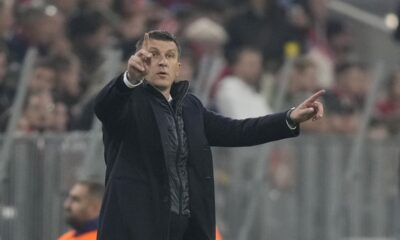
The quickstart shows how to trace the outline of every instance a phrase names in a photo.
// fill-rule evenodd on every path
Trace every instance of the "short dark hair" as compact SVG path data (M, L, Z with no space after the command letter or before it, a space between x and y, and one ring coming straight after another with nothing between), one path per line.
M262 58L262 61L264 61L264 57L263 57L260 49L254 46L248 45L244 45L233 50L230 54L231 55L226 56L227 60L227 61L229 64L230 65L234 65L238 63L241 59L243 53L247 52L260 53Z
M340 76L342 74L347 72L347 71L356 68L354 69L359 69L363 71L364 71L368 68L366 68L366 64L360 61L352 60L346 60L338 64L337 65L335 68L335 72L336 76Z
M293 69L299 72L303 72L309 68L312 67L310 68L316 67L316 65L315 63L311 58L302 56L297 58L296 58L293 63Z
M78 12L69 19L67 23L67 35L71 41L75 41L82 37L86 37L91 35L97 32L101 28L108 25L108 22L105 16L101 12L94 10L86 10Z
M41 68L51 69L55 71L56 71L56 66L52 58L41 58L36 61L34 65L34 69Z
M153 30L146 33L150 34L149 35L149 39L152 39L164 41L169 41L174 42L177 47L178 51L178 57L182 56L181 55L181 48L175 35L167 31L161 30ZM136 51L139 51L142 47L144 39L144 36L138 40L136 44Z
M87 187L88 189L89 195L94 197L100 200L103 198L104 193L105 189L104 190L104 185L96 181L90 180L80 180L75 184L83 185Z

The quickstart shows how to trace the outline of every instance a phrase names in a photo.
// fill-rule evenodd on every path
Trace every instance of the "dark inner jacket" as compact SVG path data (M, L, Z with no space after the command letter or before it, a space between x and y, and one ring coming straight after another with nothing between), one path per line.
M167 168L168 174L170 195L169 199L171 211L179 215L190 216L189 201L189 189L187 169L188 153L188 148L186 135L184 129L184 123L182 117L182 107L183 99L187 93L188 89L188 84L182 84L178 87L174 88L171 94L173 97L171 102L168 102L164 96L150 85L148 85L149 89L155 97L151 99L154 103L155 111L154 111L157 123L160 127L160 134L162 139L166 139L164 146L164 156Z

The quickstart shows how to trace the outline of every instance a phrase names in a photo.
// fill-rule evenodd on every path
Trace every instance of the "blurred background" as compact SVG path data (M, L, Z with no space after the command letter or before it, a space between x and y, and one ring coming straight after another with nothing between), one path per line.
M236 118L254 117L291 108L319 89L328 91L322 99L326 109L326 117L321 121L301 125L302 137L255 147L233 149L213 148L216 186L217 223L224 238L229 240L266 239L283 240L400 239L400 214L398 177L400 118L400 55L399 0L131 0L0 0L0 240L40 240L55 239L68 229L64 219L63 203L72 184L80 178L104 182L104 163L100 123L93 117L93 97L112 78L123 72L137 40L149 29L162 29L174 32L183 47L181 79L191 80L191 89L207 107L224 115Z

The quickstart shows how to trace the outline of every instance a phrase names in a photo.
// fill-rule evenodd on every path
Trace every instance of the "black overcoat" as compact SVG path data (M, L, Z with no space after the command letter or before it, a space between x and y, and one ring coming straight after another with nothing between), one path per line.
M103 124L103 140L105 148L106 174L106 190L101 210L98 240L168 240L168 226L170 214L169 201L169 188L166 167L163 150L165 139L161 139L160 130L154 112L154 101L150 101L158 92L151 85L144 83L132 89L126 87L121 75L109 83L97 96L94 111ZM191 94L187 94L183 101L183 113L184 127L187 137L189 150L188 169L191 217L188 231L187 240L215 240L215 215L213 166L210 146L245 146L254 145L298 135L298 131L293 131L289 129L285 121L286 113L278 113L259 118L240 120L234 120L220 116L204 108L199 100ZM173 84L173 90L189 83L186 81Z

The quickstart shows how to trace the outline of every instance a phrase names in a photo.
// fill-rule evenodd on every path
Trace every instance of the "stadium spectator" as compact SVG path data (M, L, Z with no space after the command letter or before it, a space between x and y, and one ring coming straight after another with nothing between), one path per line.
M0 41L0 131L4 131L6 124L8 115L8 111L12 103L14 97L15 91L15 87L13 82L9 80L8 73L8 50L6 46L3 42Z
M196 58L198 63L197 73L196 77L192 83L191 86L193 90L205 106L211 106L210 98L213 87L220 78L226 67L226 61L224 55L223 48L228 36L223 26L208 18L203 17L195 20L187 26L183 33L188 43L189 48L193 54L194 58Z
M301 49L303 35L302 31L291 25L287 18L285 10L276 0L251 0L244 7L245 10L233 16L228 22L226 27L229 37L229 41L224 49L226 49L228 58L235 50L244 46L250 46L258 48L262 51L265 62L265 66L270 70L276 70L282 63L284 56L284 47L287 42L296 42Z
M131 16L142 13L147 13L149 8L150 2L149 0L115 0L114 3L114 10L119 16L124 17Z
M69 124L69 115L68 110L65 104L61 102L56 102L54 105L54 109L50 119L49 124L48 130L54 132L65 132L68 130Z
M91 106L93 98L104 85L106 82L105 76L107 75L104 66L106 53L110 51L112 47L111 36L111 28L108 20L101 11L88 9L89 10L82 11L71 17L67 23L68 35L72 44L74 53L79 59L81 71L80 70L81 76L80 82L81 88L81 95L78 103L74 106L73 113L75 117L83 116L85 113L89 123L85 125L84 129L90 128L93 116L94 116ZM77 121L80 122L79 118Z
M350 60L355 57L353 56L352 36L349 31L347 26L341 21L337 19L331 18L326 20L325 20L323 32L324 38L320 37L318 41L314 39L312 31L311 32L311 47L307 55L317 64L318 72L318 80L321 87L330 88L334 85L334 72L335 66L342 63Z
M135 50L135 42L137 42L141 35L146 31L148 18L144 13L139 13L134 15L122 16L120 23L117 27L116 32L117 30L117 35L119 42L118 44L123 53L123 60L127 60L130 56Z
M22 116L19 120L18 125L18 130L21 132L26 134L42 132L47 130L51 128L51 124L53 117L53 113L55 104L52 96L49 92L44 91L38 92L28 95L25 106L23 111Z
M378 101L377 106L375 119L376 123L384 127L390 135L397 135L400 131L400 72L396 71L390 76L386 86L384 98Z
M81 82L81 69L79 60L75 56L71 55L69 56L56 56L52 58L52 62L56 70L56 80L57 78L55 93L56 99L66 104L69 109L79 102L82 93Z
M248 117L258 117L272 112L271 108L267 102L267 97L262 95L257 91L262 75L263 59L262 55L258 49L244 47L243 49L238 49L232 65L233 74L222 79L217 89L215 99L215 103L217 111L228 117L242 119Z
M45 91L51 93L55 90L56 84L56 69L52 59L42 59L37 62L33 70L32 75L29 81L29 89L30 93L35 93Z
M232 74L225 77L220 81L216 89L215 102L214 102L217 112L224 116L235 119L254 118L273 113L267 101L267 97L263 95L259 92L259 87L262 76L263 64L263 54L257 49L249 47L244 47L237 50L232 60ZM231 190L232 195L225 197L226 204L219 207L219 213L225 216L230 221L230 225L235 225L231 209L237 209L236 213L242 214L241 203L247 200L249 196L247 192L237 188L239 182L250 182L254 175L253 169L261 161L266 161L267 157L267 147L264 145L238 148L223 148L214 150L215 162L220 170L217 176L223 175L228 176L226 184L226 188ZM236 166L236 168L231 168L228 166Z
M318 81L317 66L314 61L307 57L300 57L295 59L289 76L289 85L285 99L285 103L284 104L287 109L295 105L296 103L310 94L321 88ZM326 121L322 121L317 123L306 122L302 124L302 130L306 131L317 132L323 132L328 131L328 126Z
M352 55L354 54L353 49L353 38L347 25L343 21L333 18L328 19L326 24L325 29L327 40L329 54L330 54L336 65L346 61L348 61L355 57Z
M6 39L8 34L10 34L11 29L14 24L15 18L14 14L15 0L5 0L1 2L0 3L0 40L2 40Z
M84 74L82 81L83 88L86 90L94 84L98 83L104 73L100 72L100 67L104 62L104 52L110 48L111 41L111 30L108 22L105 16L101 12L94 10L89 10L83 11L77 13L70 18L67 24L67 34L73 46L73 51L78 57L80 61L82 69L82 74Z
M20 9L20 13L18 15L18 26L9 39L7 39L10 52L10 61L12 62L21 63L29 47L36 47L39 51L40 56L49 56L51 53L54 46L57 42L64 34L64 17L59 13L55 7L51 6L47 6L27 6L26 8Z
M326 105L327 120L332 132L343 134L352 134L356 132L361 121L361 113L364 107L366 97L370 84L371 80L365 66L363 64L355 62L346 62L337 66L336 71L336 84L334 88L326 93L323 99Z
M67 198L64 203L66 223L72 228L70 230L58 238L58 240L97 240L98 218L100 211L101 203L104 192L104 188L103 185L92 181L78 181L70 190Z
M85 11L97 11L101 13L107 20L107 22L111 28L112 29L113 29L117 28L120 23L121 25L121 21L119 21L119 16L114 12L113 7L113 0L100 0L96 1L88 0L81 0L80 2L81 8Z

